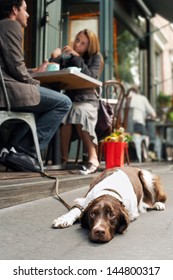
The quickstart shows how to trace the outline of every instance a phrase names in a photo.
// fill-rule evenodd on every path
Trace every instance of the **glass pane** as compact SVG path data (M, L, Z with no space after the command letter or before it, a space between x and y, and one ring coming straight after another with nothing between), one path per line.
M124 29L120 34L118 34L117 40L117 44L118 68L117 66L119 78L129 84L135 84L139 85L139 46L138 41L129 31Z

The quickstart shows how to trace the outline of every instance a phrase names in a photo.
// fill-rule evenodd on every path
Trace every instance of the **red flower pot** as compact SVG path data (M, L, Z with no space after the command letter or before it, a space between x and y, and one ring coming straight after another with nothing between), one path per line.
M125 148L127 148L127 143L125 142L105 142L104 145L104 153L106 165L106 169L116 167L120 167L124 166L124 158Z

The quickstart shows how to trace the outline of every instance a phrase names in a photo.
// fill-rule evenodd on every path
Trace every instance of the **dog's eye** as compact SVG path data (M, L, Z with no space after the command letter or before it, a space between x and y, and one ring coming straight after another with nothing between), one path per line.
M94 212L90 212L90 217L94 219L96 217L96 213Z
M114 219L115 217L114 213L112 212L108 212L108 218L110 219Z

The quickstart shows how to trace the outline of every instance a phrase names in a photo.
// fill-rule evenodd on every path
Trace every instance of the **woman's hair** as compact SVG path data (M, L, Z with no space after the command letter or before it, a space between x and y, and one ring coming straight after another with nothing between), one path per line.
M99 40L95 33L93 31L86 29L84 29L77 33L76 37L75 35L75 39L76 39L78 35L82 33L88 38L89 42L89 46L87 51L89 55L93 55L99 52L100 52L100 45Z
M5 18L9 17L9 16L12 11L14 6L19 10L22 5L23 0L0 0L0 20Z
M76 39L78 35L82 33L88 38L89 42L89 46L87 52L89 56L91 56L97 53L99 53L101 58L101 63L100 67L99 74L100 75L102 71L104 66L104 62L103 57L100 52L100 43L98 38L94 32L88 29L84 29L82 30L76 34L75 39Z

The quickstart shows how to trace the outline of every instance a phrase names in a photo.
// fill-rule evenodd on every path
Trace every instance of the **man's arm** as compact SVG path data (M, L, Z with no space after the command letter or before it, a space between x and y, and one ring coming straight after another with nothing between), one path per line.
M2 36L2 40L1 44L3 44L3 47L1 48L3 55L8 74L16 80L22 82L36 85L40 82L32 78L27 69L24 60L23 52L22 47L22 29L20 25L17 21L9 20L7 23L6 28L6 32L4 32Z

